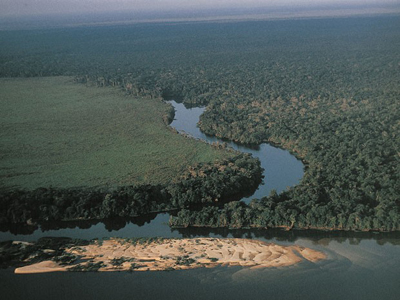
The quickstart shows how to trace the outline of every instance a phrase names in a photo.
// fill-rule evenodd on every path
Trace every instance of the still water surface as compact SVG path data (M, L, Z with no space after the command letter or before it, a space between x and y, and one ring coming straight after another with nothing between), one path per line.
M100 273L56 273L25 275L14 275L10 269L0 271L0 291L3 299L232 299L386 299L391 300L399 299L400 291L399 283L400 267L399 245L394 245L391 237L382 242L373 239L336 238L298 238L293 242L281 241L282 244L296 244L324 251L328 255L328 259L318 263L304 262L291 267L264 269L254 269L235 267L219 267L212 269L200 269L168 272Z
M43 228L28 235L6 232L0 233L0 240L35 240L42 236L68 236L88 239L114 236L127 237L155 236L174 237L231 237L256 238L260 240L288 245L295 244L323 251L328 255L328 259L319 263L304 262L291 267L264 269L252 269L236 267L220 267L212 269L200 269L185 271L162 272L106 273L55 273L28 275L14 275L12 269L0 270L0 293L2 299L172 299L372 299L400 299L400 234L342 233L300 231L260 230L236 230L188 229L172 230L167 226L168 214L161 214L139 226L131 223L125 226L123 222L119 225L98 223L86 229L75 228L52 230ZM263 166L266 170L265 183L251 198L267 195L272 188L280 191L299 182L303 173L303 165L286 151L262 144L259 150L248 149L231 143L235 149L252 153L261 159ZM172 124L179 131L183 130L197 138L205 138L195 125L203 109L195 108L187 110L181 104L173 103L177 110L176 119ZM277 184L272 183L276 178ZM214 139L207 137L209 141Z
M270 194L271 190L275 189L278 193L283 191L287 188L298 184L303 176L303 170L304 166L302 162L285 150L264 143L253 148L232 142L224 141L233 149L243 152L250 153L261 161L261 165L264 169L264 178L263 183L251 197L241 200L247 202L254 198L261 198ZM184 132L198 139L207 141L211 143L216 142L223 142L222 140L212 136L208 136L201 132L197 125L200 115L204 112L205 108L193 108L187 109L182 103L178 103L174 101L168 101L175 107L175 119L170 125L180 132Z
M226 143L235 150L253 154L252 155L259 158L264 169L263 173L264 177L263 182L251 197L243 198L242 201L249 202L254 198L260 198L268 195L274 188L278 193L284 190L288 187L296 185L301 179L303 175L303 166L302 162L285 150L274 147L268 144L261 144L259 147L251 148L231 142ZM98 223L95 225L83 226L86 228L72 228L52 230L48 229L42 227L31 234L16 234L8 232L0 232L0 240L22 240L33 241L44 236L68 236L77 238L88 239L117 236L125 237L146 236L178 237L176 234L171 232L167 224L169 216L165 214L160 214L153 220L149 220L147 224L143 226L138 226L131 223L116 226L112 224L108 226L102 223ZM197 125L200 115L204 112L205 108L186 108L183 104L172 101L168 101L175 107L175 119L170 125L180 132L188 134L195 138L210 142L223 142L218 138L207 136L200 131Z

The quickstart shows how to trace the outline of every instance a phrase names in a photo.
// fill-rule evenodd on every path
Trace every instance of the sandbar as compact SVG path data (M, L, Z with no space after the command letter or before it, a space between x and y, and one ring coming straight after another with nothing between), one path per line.
M290 246L284 246L257 240L228 238L224 239L216 238L170 239L163 238L146 241L132 241L128 239L113 238L105 240L95 241L89 245L66 248L65 252L80 258L72 263L64 266L53 261L45 261L15 269L15 273L38 273L60 271L92 271L93 267L97 271L164 271L190 269L202 267L231 266L240 266L254 268L285 267L305 261L316 262L326 259L326 255L322 252L296 245Z

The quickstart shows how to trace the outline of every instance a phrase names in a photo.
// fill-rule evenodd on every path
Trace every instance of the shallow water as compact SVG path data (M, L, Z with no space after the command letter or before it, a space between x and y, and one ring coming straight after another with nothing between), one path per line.
M120 225L118 220L112 220L105 224L100 222L93 225L87 222L80 228L77 226L70 226L73 228L48 230L43 226L31 233L20 233L18 229L12 231L0 232L0 241L13 239L33 241L45 236L65 236L77 238L88 239L117 236L126 237L145 236L153 236L176 237L177 235L167 226L169 217L167 214L160 214L152 220L150 219L145 225L141 226L130 223ZM262 183L252 196L241 200L247 202L254 198L260 198L268 195L273 188L278 192L284 191L287 187L296 185L301 179L303 175L303 165L301 161L296 158L287 151L272 146L268 144L262 144L256 148L251 148L231 142L227 142L229 146L236 150L249 153L259 158L264 169L264 178ZM169 101L174 107L176 111L174 120L171 124L171 126L181 132L189 134L195 138L204 140L208 142L222 142L219 138L207 136L201 132L197 126L198 121L205 108L187 108L182 104L173 101Z
M400 292L398 281L400 273L400 246L391 244L392 240L388 239L383 245L379 245L376 240L362 239L355 242L351 239L315 239L299 238L293 243L323 251L328 254L328 259L317 263L305 262L290 267L258 269L235 267L219 267L211 269L204 268L191 270L167 272L101 273L54 273L27 275L14 275L11 270L0 270L0 291L4 299L372 299L398 299Z
M55 226L46 225L30 234L17 234L18 229L0 233L0 241L10 239L32 241L44 236L64 236L87 239L106 237L148 237L152 236L175 237L223 237L250 238L286 245L298 245L322 251L327 254L329 259L315 263L305 261L294 266L279 268L255 269L236 267L219 267L211 269L204 268L192 270L167 272L75 273L55 273L24 275L14 275L12 269L0 270L0 293L3 299L97 299L241 299L363 299L400 299L400 234L331 232L315 231L250 230L207 229L193 228L174 230L168 227L168 214L160 214L147 220L138 222L141 226L119 220L82 225L64 229L50 229ZM282 192L288 185L296 185L303 175L303 165L288 152L265 144L256 150L230 143L235 149L250 152L260 158L265 169L265 182L251 198L267 195L272 188ZM204 136L195 125L203 109L197 108L186 110L183 105L174 103L177 109L176 120L171 124L180 131L183 127L186 132L197 138L205 138L211 142L217 139Z

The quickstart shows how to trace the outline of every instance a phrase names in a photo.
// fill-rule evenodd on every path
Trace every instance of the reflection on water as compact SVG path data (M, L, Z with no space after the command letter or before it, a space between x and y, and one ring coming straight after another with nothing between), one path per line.
M80 220L64 222L44 222L39 225L15 224L0 224L0 232L8 232L15 236L20 235L31 235L38 231L45 232L66 229L88 229L100 223L100 222L104 224L104 228L109 231L118 230L126 226L127 223L130 223L142 226L146 223L148 223L156 217L156 214L155 214L135 219L117 218L110 220Z
M239 229L217 228L174 228L173 231L177 231L183 238L209 237L238 238L258 239L267 241L278 242L281 244L291 244L301 239L306 239L311 241L321 243L322 246L325 241L335 241L339 243L348 243L355 246L365 240L372 240L378 245L384 245L387 243L400 246L400 232L377 233L375 232L359 232L337 231L305 230L292 230L288 231L283 229Z
M170 229L166 223L168 219L168 214L160 214L152 221L140 226L131 223L119 230L107 230L102 222L87 229L67 229L38 231L29 236L13 236L13 239L34 240L42 236L69 236L87 238L119 236L126 237L156 236L173 237L226 237L249 238L286 245L298 245L322 251L327 254L329 259L315 263L306 261L291 267L263 269L253 269L237 267L218 267L214 269L199 269L184 271L162 272L112 273L55 273L28 275L14 275L11 269L0 271L0 292L4 299L185 299L206 299L210 298L221 299L361 299L397 299L400 292L398 281L400 274L400 233L340 232L306 231L295 230L287 231L275 229L261 230L199 229Z
M305 261L294 266L281 268L255 269L236 267L219 267L212 269L198 269L183 271L164 272L102 273L53 273L29 275L14 275L12 269L0 270L0 293L3 299L136 299L220 299L329 299L359 299L368 300L377 299L398 300L400 293L400 233L342 232L307 231L295 230L287 231L276 229L261 230L198 229L194 228L170 229L168 223L169 214L160 214L130 220L120 219L104 221L49 223L34 227L25 226L21 227L3 228L4 232L0 232L0 242L9 239L31 241L44 236L63 236L86 239L109 237L149 237L153 236L172 237L229 237L257 239L287 245L298 245L322 251L327 254L329 259L315 263ZM303 174L303 165L286 151L266 145L260 145L259 150L246 148L246 152L255 151L262 154L260 158L266 171L273 170L271 175L265 174L266 184L259 189L253 197L258 197L268 194L269 185L276 177L278 181L284 180L278 176L289 177L278 173L285 161L291 162L287 172L297 174L282 186L271 187L280 191L298 182ZM275 150L278 155L266 168L264 158ZM200 114L202 109L193 109L188 112ZM177 114L178 120L183 120L179 114L179 108ZM236 149L243 150L242 146L235 145ZM199 138L204 138L195 134L187 130L191 134ZM202 135L192 121L192 126ZM194 119L189 113L186 118Z
M150 237L154 236L190 238L203 237L239 238L258 239L269 241L278 242L282 244L290 244L295 242L300 239L307 239L311 241L317 241L321 243L324 241L335 241L339 243L349 242L352 245L357 245L364 240L371 240L375 241L377 245L384 245L388 243L395 245L400 245L400 232L390 232L386 233L368 232L330 231L312 230L292 230L288 231L283 229L239 229L217 228L173 228L168 227L169 213L155 214L133 219L120 219L104 221L89 221L49 223L34 227L20 226L8 227L4 228L5 232L0 232L0 241L10 240L33 241L39 238L47 236L61 237L62 236L85 239L90 239L108 237Z
M161 236L172 237L178 234L173 232L167 227L168 219L168 215L162 214L159 216L151 215L140 218L130 219L118 219L98 221L59 222L45 223L38 226L14 225L0 228L0 241L12 239L27 240L35 240L44 236L65 236L77 238L88 239L107 237L113 236L130 237L140 234L143 236ZM248 202L253 198L260 198L269 194L272 189L282 191L288 187L297 184L303 175L303 164L287 151L265 144L258 146L250 147L229 142L228 143L231 147L240 151L250 153L254 156L259 158L264 169L264 182L251 197L242 199L243 201ZM182 104L177 103L174 101L169 101L176 109L175 119L170 125L181 132L185 132L196 138L211 142L217 142L222 140L213 137L207 136L200 131L197 125L200 116L203 112L205 108L194 108L188 109Z
M299 183L304 173L302 162L285 150L273 146L265 143L258 146L250 146L237 144L233 142L225 141L215 137L208 136L201 132L197 125L200 115L204 112L205 108L186 108L184 104L173 101L167 101L175 107L175 119L170 125L180 132L186 133L198 139L204 140L210 143L217 142L225 142L233 149L243 152L250 153L261 161L261 165L264 169L264 182L251 197L242 200L248 202L254 198L261 198L270 194L271 190L275 189L278 193L285 190L289 187L293 186Z
M63 222L43 224L38 227L33 227L34 232L28 231L28 233L20 230L28 226L21 226L21 228L14 228L12 232L9 227L6 232L0 232L0 241L10 240L33 241L45 236L60 237L70 237L84 239L90 239L108 237L150 237L154 236L173 237L177 237L181 235L177 232L172 232L168 224L169 214L162 214L156 215L154 214L149 216L141 218L137 218L132 220L121 219L100 221L78 222Z
M291 267L277 268L255 269L236 267L219 267L212 269L201 269L167 272L101 273L54 273L30 275L13 275L10 270L0 270L0 293L7 299L165 299L320 299L380 299L397 300L400 292L398 281L400 273L400 246L394 244L388 238L388 242L381 246L374 240L361 239L356 246L347 239L339 242L334 239L317 239L299 238L293 243L323 251L328 255L328 259L317 263L306 261Z

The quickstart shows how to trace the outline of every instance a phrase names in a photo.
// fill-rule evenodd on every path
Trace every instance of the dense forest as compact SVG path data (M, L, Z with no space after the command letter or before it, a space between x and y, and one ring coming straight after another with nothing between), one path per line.
M73 75L78 83L100 87L109 85L118 87L130 95L179 100L190 106L208 105L198 125L205 133L246 144L273 143L291 151L306 164L306 172L300 184L280 194L272 193L247 205L240 202L231 202L222 207L211 205L215 192L207 195L202 207L187 209L184 198L203 197L202 191L211 188L197 186L193 189L174 184L167 194L178 200L174 208L184 208L169 220L172 226L241 227L272 227L391 231L400 229L400 172L399 168L400 130L399 110L400 88L400 43L399 16L338 19L298 20L213 24L209 23L197 24L146 25L59 29L35 31L1 32L0 73L1 77ZM2 199L10 206L25 198L17 193ZM211 187L226 183L230 187L230 178L228 174L223 180L211 181ZM6 216L7 221L22 221L30 217ZM234 194L226 194L223 188L216 193L236 201ZM123 209L115 215L137 215ZM92 216L101 217L103 212L95 211Z
M205 204L218 204L251 195L262 181L262 171L259 161L248 154L239 154L233 158L222 161L217 161L211 164L201 164L190 166L174 181L168 184L161 185L136 185L105 189L97 188L40 188L33 190L19 190L7 191L0 193L2 208L0 212L0 223L25 223L34 224L38 222L107 219L119 217L134 217L157 212L169 211L186 208L195 208Z

